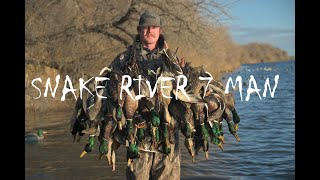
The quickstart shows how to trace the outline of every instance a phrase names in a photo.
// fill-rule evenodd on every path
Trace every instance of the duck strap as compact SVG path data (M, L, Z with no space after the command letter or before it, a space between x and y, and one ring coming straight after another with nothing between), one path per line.
M164 63L165 67L169 69L166 69L171 72L176 76L183 74L183 72L180 66L179 67L179 63L178 60L174 57L169 49L163 49L164 55L165 53Z
M128 72L126 73L130 74L132 73L136 73L140 74L140 70L139 66L137 62L136 55L136 53L139 48L140 47L138 47L140 43L139 44L138 36L135 41L133 43L131 48L130 49L130 55L129 59L127 63L127 68Z
M170 61L174 63L178 63L178 61L172 54L170 50L171 49L164 49L164 51L167 57Z

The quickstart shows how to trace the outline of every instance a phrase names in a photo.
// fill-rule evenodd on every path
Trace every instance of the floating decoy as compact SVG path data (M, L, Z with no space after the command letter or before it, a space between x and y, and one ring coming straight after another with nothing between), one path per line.
M42 143L44 139L44 134L48 133L47 132L42 130L40 127L37 131L37 133L29 133L25 134L25 142L28 143Z

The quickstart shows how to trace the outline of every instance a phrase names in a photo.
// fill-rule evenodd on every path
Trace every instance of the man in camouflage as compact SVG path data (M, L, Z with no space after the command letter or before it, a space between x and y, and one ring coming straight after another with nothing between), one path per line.
M162 24L160 18L157 14L147 11L140 17L139 24L137 27L137 34L134 40L133 45L129 46L127 50L119 54L110 65L109 67L114 70L119 70L123 72L127 65L128 61L133 60L130 58L137 58L134 60L143 65L145 69L156 71L160 65L164 58L168 58L168 47L163 35L162 34ZM179 137L179 133L176 121L177 120L173 119L174 122L173 133L171 148L171 152L167 155L160 152L156 152L140 151L140 158L133 159L132 164L132 168L128 167L126 171L127 179L180 179L180 160ZM146 146L148 150L151 144L149 141L151 137L146 137ZM147 71L142 73L147 74Z

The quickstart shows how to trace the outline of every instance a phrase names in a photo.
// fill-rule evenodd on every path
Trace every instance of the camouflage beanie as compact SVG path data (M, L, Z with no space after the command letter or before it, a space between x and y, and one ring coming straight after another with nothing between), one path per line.
M162 27L161 20L160 21L160 16L155 13L154 13L150 11L147 11L143 13L140 18L139 23L139 27L153 26Z

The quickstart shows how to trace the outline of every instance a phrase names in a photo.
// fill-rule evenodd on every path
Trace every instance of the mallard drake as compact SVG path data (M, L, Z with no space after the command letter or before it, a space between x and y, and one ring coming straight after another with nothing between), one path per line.
M130 144L130 145L127 149L127 159L128 165L127 163L128 167L129 167L133 160L133 159L138 158L140 158L140 155L139 150L136 144Z
M84 157L87 153L92 151L94 147L95 143L95 136L93 135L89 135L88 143L86 145L83 151L80 155L80 158Z
M194 140L195 126L193 116L193 112L190 107L191 103L184 102L173 99L169 106L169 110L170 114L172 114L173 119L177 119L179 123L180 130L184 136L185 140L184 144L188 152L192 159L192 162L194 162L195 154Z
M48 133L47 132L42 130L40 127L37 131L37 133L26 133L25 136L25 142L28 143L39 143L43 142L44 138L44 134Z

